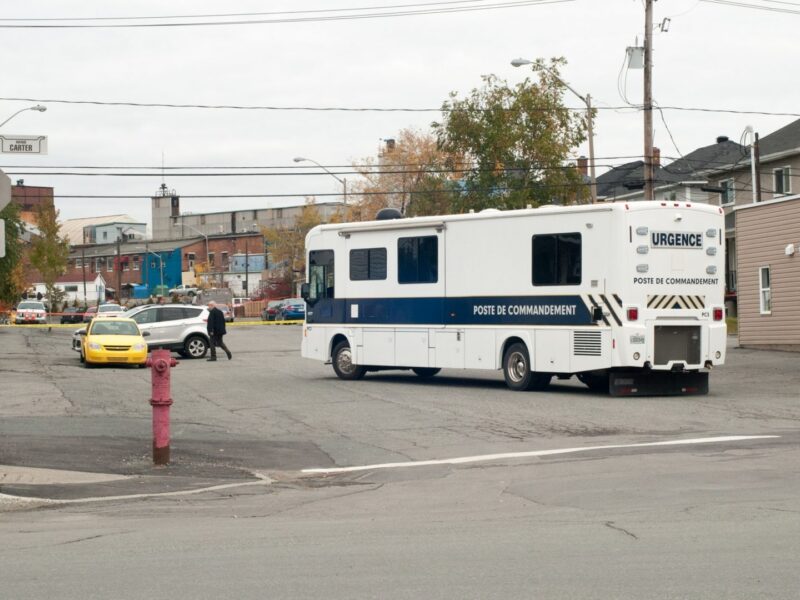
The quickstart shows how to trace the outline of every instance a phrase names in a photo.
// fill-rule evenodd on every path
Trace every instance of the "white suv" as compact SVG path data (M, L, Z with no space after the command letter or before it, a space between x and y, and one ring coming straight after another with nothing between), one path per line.
M151 333L146 339L149 349L162 348L174 351L187 358L201 358L206 355L209 345L207 330L208 307L177 304L166 305L145 305L126 312L125 316L134 320L141 331ZM80 351L80 336L77 330L73 336L73 349Z

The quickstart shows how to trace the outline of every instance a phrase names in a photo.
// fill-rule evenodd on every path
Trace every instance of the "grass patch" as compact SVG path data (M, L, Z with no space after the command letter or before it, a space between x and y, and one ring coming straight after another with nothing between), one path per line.
M738 335L738 317L726 317L727 331L728 335Z

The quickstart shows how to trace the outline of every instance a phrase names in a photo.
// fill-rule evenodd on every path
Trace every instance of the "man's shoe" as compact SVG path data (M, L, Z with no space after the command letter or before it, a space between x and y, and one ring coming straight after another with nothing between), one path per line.
M208 362L215 361L217 360L216 357L212 357L207 359Z
M232 359L232 354L229 350L227 353L227 357L229 361L230 360Z

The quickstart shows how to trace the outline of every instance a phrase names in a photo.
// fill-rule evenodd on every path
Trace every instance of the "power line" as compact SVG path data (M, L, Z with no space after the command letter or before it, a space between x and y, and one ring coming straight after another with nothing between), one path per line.
M574 2L576 0L517 0L512 2L503 2L478 6L451 7L415 10L336 15L330 16L295 17L288 18L222 21L210 21L167 23L119 23L109 24L105 23L83 24L4 24L0 23L0 29L78 29L163 28L186 27L229 26L323 22L402 17L412 16L472 12Z
M752 4L745 2L733 0L700 0L703 2L713 4L757 10L768 12L787 14L800 14L800 10L796 9L785 8L777 6L771 6ZM800 4L789 2L775 2L772 0L765 0L778 4L800 7Z
M435 112L455 112L453 108L375 107L309 106L236 105L219 105L184 103L161 103L122 101L76 100L50 98L0 97L0 101L17 102L27 102L74 105L120 106L142 108L197 109L218 110L267 111L351 112L408 112L412 113ZM678 106L660 106L661 110L691 112L769 116L800 117L799 112L789 112ZM594 106L595 110L609 111L628 110L643 111L642 105ZM564 110L585 113L586 107L563 107ZM551 112L553 108L535 107L527 110L541 112Z

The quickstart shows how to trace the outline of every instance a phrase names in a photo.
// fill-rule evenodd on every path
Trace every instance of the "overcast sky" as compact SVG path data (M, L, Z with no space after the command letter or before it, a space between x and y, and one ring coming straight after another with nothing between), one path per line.
M561 74L579 92L592 94L597 107L625 105L617 88L626 47L642 41L645 14L641 0L578 0L473 12L372 19L220 26L119 29L2 29L0 97L182 104L438 108L451 90L464 93L481 84L480 75L493 73L516 84L527 72L510 66L510 59L563 56L570 62ZM27 167L68 166L158 167L164 154L166 166L295 166L291 158L304 155L326 165L345 165L376 154L381 140L407 127L426 128L440 113L325 112L146 108L47 103L47 113L25 111L1 129L2 134L43 134L49 137L49 156L1 156L2 169L30 185L54 186L62 218L124 213L149 222L149 200L67 199L59 195L153 195L162 181L160 175L138 178L13 175ZM690 0L661 0L655 3L655 23L671 16L669 30L654 37L654 99L662 105L797 113L800 84L794 76L800 14L781 14ZM308 0L148 1L4 0L0 24L20 24L17 18L127 17L351 8L421 3L426 0ZM330 176L270 177L178 177L167 174L166 184L183 196L214 194L337 194L342 186ZM749 123L763 136L795 119L791 117L664 111L678 149L685 154L726 134L735 142ZM598 165L627 163L642 154L642 113L601 109L595 125ZM182 210L193 212L300 204L303 199L182 199ZM656 113L655 143L667 158L679 155ZM634 104L642 101L642 70L627 72L627 98ZM0 101L0 120L36 102ZM473 7L510 0L472 0ZM568 106L581 106L579 99L565 95ZM768 0L746 0L749 4L778 5Z

